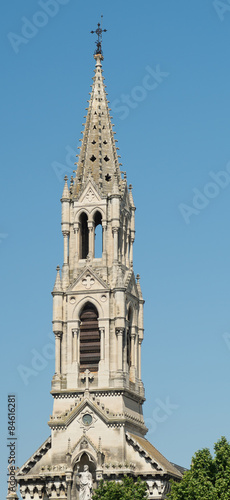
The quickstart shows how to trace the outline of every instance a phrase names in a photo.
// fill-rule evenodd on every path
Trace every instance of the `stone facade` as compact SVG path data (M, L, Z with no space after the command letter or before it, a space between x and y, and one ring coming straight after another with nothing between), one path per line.
M126 174L120 170L119 158L102 73L102 54L95 54L95 74L81 143L75 178L71 178L69 187L66 177L62 198L62 230L64 242L64 260L61 276L59 266L53 292L53 330L55 337L55 373L52 380L53 412L49 422L51 436L19 470L17 477L23 499L77 500L79 492L77 471L88 465L93 478L95 489L100 479L119 480L124 475L139 476L147 482L149 499L163 499L168 491L170 478L181 479L181 472L163 457L144 437L147 431L143 417L142 406L145 399L143 383L141 379L141 346L143 338L143 300L138 274L135 278L133 267L133 245L135 237L135 209L132 193L132 186L127 187Z

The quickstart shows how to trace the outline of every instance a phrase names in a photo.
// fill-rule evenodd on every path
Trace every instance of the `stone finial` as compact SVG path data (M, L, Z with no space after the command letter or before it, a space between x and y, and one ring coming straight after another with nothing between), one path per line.
M62 284L60 274L60 269L59 264L56 269L57 273L55 283L54 285L53 292L60 292L64 291L62 289Z
M18 500L18 497L16 492L8 492L6 499L7 500Z
M74 182L73 175L71 175L70 184L70 191L69 189L70 197L72 195Z
M139 296L140 300L141 299L143 298L140 284L140 276L138 273L136 276L137 286L137 288Z
M15 485L12 487L10 487L10 482L8 482L8 491L7 495L6 500L18 500L17 491L16 493L17 488L17 484L15 479ZM14 491L11 490L14 489ZM9 471L9 468L8 469Z
M129 199L131 206L131 207L135 209L134 200L133 201L133 196L132 191L133 187L130 183L129 188Z
M62 197L61 201L65 200L69 200L70 196L69 198L69 194L68 183L67 184L68 179L67 175L65 175L64 180L65 182L63 191L62 196Z

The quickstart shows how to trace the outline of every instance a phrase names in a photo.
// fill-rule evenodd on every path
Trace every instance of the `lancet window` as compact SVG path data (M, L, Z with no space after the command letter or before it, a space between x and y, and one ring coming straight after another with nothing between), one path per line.
M98 321L98 311L92 303L88 302L84 307L81 313L80 318L80 371L83 372L88 369L92 372L98 371L98 364L100 360L100 335Z
M97 211L94 216L95 235L94 248L94 254L95 258L100 258L102 257L103 247L103 241L102 222L102 216L100 212L98 211Z
M80 258L82 259L86 259L89 251L89 238L88 223L88 219L87 215L83 212L80 217Z

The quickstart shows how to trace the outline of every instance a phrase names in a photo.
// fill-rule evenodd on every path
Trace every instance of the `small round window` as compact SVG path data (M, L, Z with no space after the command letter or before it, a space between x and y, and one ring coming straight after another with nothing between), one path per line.
M85 414L84 416L83 414L82 420L85 425L90 425L92 422L92 416L89 414Z

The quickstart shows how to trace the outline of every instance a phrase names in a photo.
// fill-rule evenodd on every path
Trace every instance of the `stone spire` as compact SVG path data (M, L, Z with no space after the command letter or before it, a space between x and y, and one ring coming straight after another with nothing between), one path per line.
M92 177L95 183L99 189L102 196L112 192L114 181L120 185L121 181L121 176L115 138L114 139L113 125L111 122L110 110L106 96L104 81L102 74L102 63L103 58L102 54L96 54L94 57L96 61L95 70L95 75L93 79L92 91L90 97L87 117L84 126L83 137L81 146L73 191L73 198L77 197L79 193L85 185L88 178ZM117 181L115 178L117 175Z
M135 209L134 201L133 199L132 190L133 188L131 184L129 186L129 199L131 207Z
M57 273L55 282L53 290L53 293L58 292L62 292L62 284L60 274L60 268L58 265L56 269L57 271Z
M63 201L64 200L68 200L70 199L68 185L67 180L68 182L68 177L66 176L65 175L64 180L65 182L63 191L62 198L61 200Z

